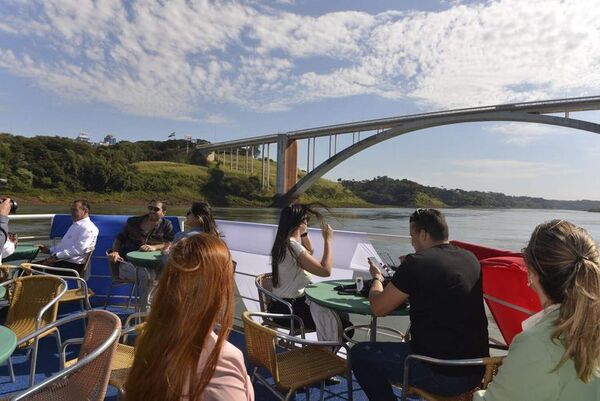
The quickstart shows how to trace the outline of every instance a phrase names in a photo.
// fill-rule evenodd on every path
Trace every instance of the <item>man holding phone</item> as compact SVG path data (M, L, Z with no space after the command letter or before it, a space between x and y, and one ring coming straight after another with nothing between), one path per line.
M370 400L385 401L397 400L392 391L391 383L403 382L404 361L409 354L418 354L441 359L462 359L489 356L487 322L484 310L481 271L479 263L473 254L448 243L448 226L442 213L434 209L418 209L409 217L411 242L416 252L406 256L387 286L383 287L384 278L378 266L369 261L370 269L373 280L369 295L372 313L376 316L385 316L410 298L411 341L401 343L395 342L369 342L357 344L350 351L351 366L357 379ZM473 388L480 382L483 375L483 367L443 367L417 362L411 364L409 383L432 393L444 396L458 395Z

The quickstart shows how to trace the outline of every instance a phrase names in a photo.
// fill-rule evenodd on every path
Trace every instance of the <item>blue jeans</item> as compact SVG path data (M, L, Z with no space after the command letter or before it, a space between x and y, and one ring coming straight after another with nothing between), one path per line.
M410 343L386 342L362 342L350 348L350 363L355 376L370 401L396 401L392 388L391 383L401 384L403 380L404 366L404 361L407 356L412 353ZM466 376L445 376L432 369L430 364L423 363L419 361L411 361L409 372L409 383L412 385L434 394L443 395L457 395L476 387L480 382L484 372Z

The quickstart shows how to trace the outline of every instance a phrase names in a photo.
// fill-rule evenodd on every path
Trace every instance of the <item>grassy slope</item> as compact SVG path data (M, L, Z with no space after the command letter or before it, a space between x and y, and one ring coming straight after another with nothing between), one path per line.
M139 203L155 197L166 199L169 203L174 204L186 203L192 200L203 199L202 189L209 176L208 167L180 163L156 161L134 163L140 180L160 180L164 178L176 183L175 189L167 192L145 191L135 191L112 193L98 193L82 192L74 194L55 191L34 192L26 196L16 197L31 203L63 203L65 198L85 197L96 202L119 203ZM304 202L319 201L331 207L347 206L360 207L368 207L372 205L357 197L337 183L321 179L300 200ZM220 167L224 172L226 177L236 177L245 180L251 173L251 165L252 161L252 175L260 178L261 162L255 159L246 160L245 156L240 155L237 159L237 170L235 154L233 158L233 170L229 155L225 155L225 160L221 160ZM264 165L265 173L269 172L269 189L265 191L259 199L253 201L234 195L227 195L226 199L229 206L269 206L273 195L276 178L276 163L271 162Z

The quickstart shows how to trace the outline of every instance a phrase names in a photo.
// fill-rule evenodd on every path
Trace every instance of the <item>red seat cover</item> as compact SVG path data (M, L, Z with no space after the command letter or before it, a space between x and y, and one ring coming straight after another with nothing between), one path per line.
M483 290L486 302L506 343L510 345L514 336L522 331L521 323L533 313L539 312L542 308L537 295L532 289L527 286L527 271L522 254L504 250L495 249L457 241L450 241L455 245L473 252L480 262L482 268L483 282Z

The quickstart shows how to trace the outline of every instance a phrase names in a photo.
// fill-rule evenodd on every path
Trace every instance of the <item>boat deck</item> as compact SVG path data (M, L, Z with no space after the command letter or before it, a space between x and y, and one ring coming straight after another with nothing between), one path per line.
M30 360L25 351L16 350L12 357L17 382L11 384L7 363L0 365L0 398L4 398L10 393L22 391L28 387ZM40 340L40 345L36 376L36 384L59 371L59 360L54 337L49 336ZM336 401L347 399L347 391L346 380L342 377L338 377L340 384L325 386L324 400ZM75 322L61 327L61 336L63 340L82 337L83 329L81 322ZM259 382L254 381L255 401L274 401L278 399L268 389ZM229 341L245 353L245 341L243 333L236 329L231 333ZM367 401L366 396L354 380L353 385L353 399L359 401ZM117 307L109 309L120 316L123 321L132 310ZM116 389L109 386L105 400L116 401L118 398ZM320 389L316 386L310 389L310 399L318 400L320 396ZM61 306L60 318L71 312L68 306ZM296 393L296 401L307 400L306 393ZM0 310L0 322L4 321L6 313L6 307ZM77 347L70 347L70 357L76 357ZM252 372L252 367L246 362L248 372ZM398 396L400 395L400 390L396 389Z

